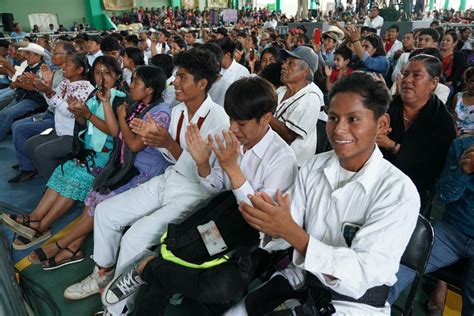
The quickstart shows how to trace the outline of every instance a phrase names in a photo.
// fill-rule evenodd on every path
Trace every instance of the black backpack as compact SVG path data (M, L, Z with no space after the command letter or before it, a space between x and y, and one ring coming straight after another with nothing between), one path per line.
M168 224L167 236L164 241L168 249L177 257L185 261L198 265L221 257L233 251L238 257L238 253L247 254L257 247L259 243L259 232L251 227L243 218L238 208L238 204L232 191L224 191L211 199L206 205L198 210L192 215L179 224ZM214 221L228 249L211 256L208 252L206 247L197 228L199 226L209 222Z

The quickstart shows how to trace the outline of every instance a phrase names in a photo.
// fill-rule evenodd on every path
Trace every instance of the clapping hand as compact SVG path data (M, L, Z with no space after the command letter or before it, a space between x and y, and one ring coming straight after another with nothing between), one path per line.
M152 146L160 148L165 148L173 141L167 129L160 126L153 118L148 112L146 116L146 121L138 119L133 119L130 125L133 132L141 136L144 144L148 146Z
M85 119L89 118L92 113L91 112L87 106L83 101L71 96L70 95L67 99L68 106L68 110L75 115L75 117L83 118Z
M187 129L185 134L187 146L188 146L188 150L192 157L195 161L197 165L201 165L207 163L209 159L211 152L211 148L209 144L212 144L212 136L209 134L207 143L201 135L198 127L194 124L190 124Z
M43 79L45 82L46 83L51 86L52 84L53 77L53 73L49 67L45 64L42 64L40 68Z
M327 65L325 65L324 68L325 73L328 78L331 76L333 70L332 69L332 68Z
M473 173L474 171L474 146L472 146L462 154L460 159L459 166L462 168L463 172L469 175Z
M237 162L240 152L240 143L232 132L223 130L222 133L225 145L217 134L214 138L214 142L210 142L209 144L212 150L215 154L219 161L220 165L228 175L233 168L239 168Z
M293 222L290 211L291 199L288 194L284 195L278 190L275 195L275 201L267 194L262 192L258 192L253 195L248 196L252 204L252 205L242 202L239 208L244 219L254 228L274 238L278 238L282 236L288 227L289 224Z

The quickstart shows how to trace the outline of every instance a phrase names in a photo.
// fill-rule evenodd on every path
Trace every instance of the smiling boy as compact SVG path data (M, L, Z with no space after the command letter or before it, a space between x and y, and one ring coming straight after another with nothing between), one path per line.
M395 283L399 262L415 226L420 203L416 188L408 177L384 159L375 142L378 134L384 132L389 126L387 110L390 99L389 93L383 83L364 73L355 72L339 80L331 90L326 132L334 151L321 154L309 160L300 170L291 196L277 193L275 202L264 193L248 196L252 204L241 203L241 212L250 225L269 236L283 239L294 247L293 262L288 268L275 274L269 282L252 293L242 302L229 311L227 315L265 315L287 299L294 298L304 285L321 285L332 293L332 302L338 315L389 315L390 308L386 301L389 287Z

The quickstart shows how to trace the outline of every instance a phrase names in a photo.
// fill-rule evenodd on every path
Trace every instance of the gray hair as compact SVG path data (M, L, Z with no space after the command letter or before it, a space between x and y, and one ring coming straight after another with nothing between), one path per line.
M299 59L297 59L299 64L300 69L305 70L307 70L308 74L306 78L306 81L311 82L313 82L314 78L314 73L309 64L303 60Z
M440 78L442 74L442 66L441 61L437 58L431 55L425 54L421 54L414 56L409 59L409 62L415 61L419 61L423 63L431 79L436 78Z

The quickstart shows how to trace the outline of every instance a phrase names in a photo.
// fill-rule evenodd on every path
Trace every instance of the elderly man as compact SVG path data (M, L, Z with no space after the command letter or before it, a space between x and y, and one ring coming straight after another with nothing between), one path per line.
M383 17L379 16L379 9L378 7L374 7L370 9L369 17L366 18L364 22L364 26L368 26L368 27L376 29L378 35L380 36L382 25L383 27L384 21Z
M320 113L320 109L324 104L322 91L313 83L314 72L318 69L318 58L315 52L310 48L302 45L291 52L286 50L280 51L280 58L285 61L282 66L281 77L281 81L285 85L277 89L278 99L278 104L275 114L270 123L272 128L288 143L295 152L298 164L300 166L315 154L317 141L316 124Z
M31 76L31 74L37 74L39 71L41 66L44 62L43 57L47 56L44 48L37 44L33 43L29 43L27 47L21 48L18 49L25 51L26 55L27 66L22 75L17 78L10 86L15 89L15 99L3 109L0 112L0 141L4 140L13 122L28 113L42 108L46 109L46 102L42 95L36 91L34 84L36 76Z

